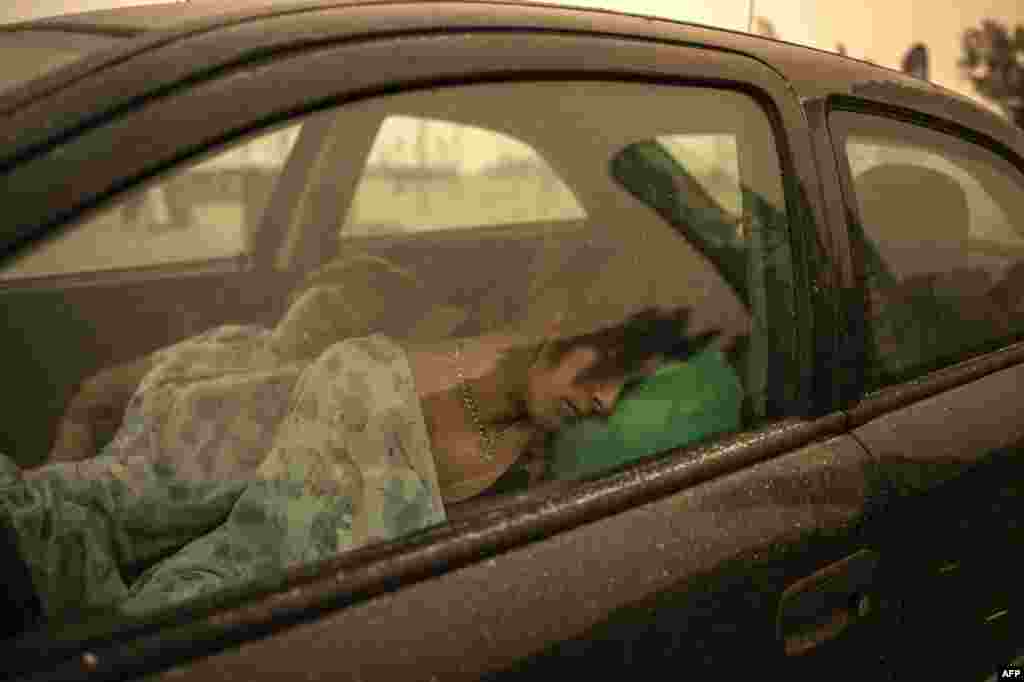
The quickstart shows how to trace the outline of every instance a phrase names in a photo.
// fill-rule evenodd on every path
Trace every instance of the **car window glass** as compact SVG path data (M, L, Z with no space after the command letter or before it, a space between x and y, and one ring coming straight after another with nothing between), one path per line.
M792 347L793 338L785 338L796 326L787 327L779 320L796 320L791 298L792 276L787 220L777 195L752 190L749 180L777 173L775 165L750 152L748 139L719 134L663 136L629 145L613 160L613 174L628 190L657 211L715 266L722 279L751 311L755 332L740 339L733 356L744 366L745 408L753 415L763 418L792 395L795 387L787 381L780 355L771 362L772 349ZM740 148L744 153L742 172Z
M254 268L167 271L166 276L23 282L9 277L0 292L12 334L1 335L14 382L23 387L0 449L28 470L6 499L24 549L48 576L41 599L50 620L87 618L106 609L131 617L217 595L221 590L366 545L416 535L516 490L593 478L785 415L797 386L792 264L782 171L770 121L754 99L735 91L641 83L574 81L477 84L406 92L354 102L296 120L297 140L269 132L185 166L162 184L192 175L266 166L295 150L264 227L277 237L252 241ZM462 130L462 158L480 160L438 199L429 177L427 205L444 207L437 221L423 219L416 202L420 177L374 179L377 143L394 120ZM34 499L62 500L70 480L80 494L75 520L42 532ZM237 225L241 211L231 185L200 185L209 191L193 201L216 209L208 226ZM380 212L391 206L410 229L368 229L384 218L346 223L370 185ZM78 573L51 534L83 533L98 537ZM535 181L540 172L558 180L556 211L536 208L546 195ZM500 195L520 208L489 212L480 197ZM120 213L136 196L126 193L105 210ZM544 118L529 113L557 99Z
M0 271L0 280L130 269L180 263L194 263L245 255L251 250L250 238L257 226L273 187L283 168L301 127L293 125L259 137L131 194L116 204L44 241Z
M953 136L895 121L843 113L844 138L862 231L855 232L862 247L869 298L868 314L873 338L872 383L877 386L907 378L1012 341L1022 331L1019 314L1024 284L1024 228L1019 217L1024 206L1020 191L1024 177L1017 169L995 154Z
M669 135L657 137L657 140L675 160L688 170L722 210L733 216L742 215L742 202L738 162L737 139L735 135Z
M569 189L533 148L520 141L492 130L435 119L396 115L383 120L356 190L354 200L341 229L341 236L437 230L553 220L569 220L583 217L585 213Z
M1024 245L1024 236L1020 233L1003 206L996 201L968 171L935 151L922 147L900 147L866 138L849 137L847 151L853 176L858 177L870 168L886 163L905 163L935 170L951 177L959 184L966 197L969 214L969 233L973 239L1000 243Z

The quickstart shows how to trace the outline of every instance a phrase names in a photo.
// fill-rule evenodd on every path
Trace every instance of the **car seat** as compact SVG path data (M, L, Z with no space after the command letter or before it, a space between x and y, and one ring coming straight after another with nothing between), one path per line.
M293 295L293 301L275 329L272 342L283 356L295 359L312 359L333 343L341 339L373 333L383 333L399 339L413 341L436 341L447 337L465 320L467 313L459 307L430 301L431 291L411 269L397 265L382 257L356 251L333 260L309 274Z
M966 194L957 182L947 174L922 166L907 164L881 164L873 167L857 176L854 182L865 236L870 243L875 245L887 271L898 280L951 272L966 267L969 230L969 215ZM926 280L915 280L922 284Z
M332 344L343 339L380 332L408 341L434 341L448 337L465 319L467 313L454 305L428 305L426 290L415 274L382 258L362 253L354 253L330 262L308 275L293 294L288 310L269 335L268 344L283 361L311 361ZM125 407L139 383L152 366L152 353L129 362L105 368L77 386L59 422L47 462L82 460L93 456L112 439L120 426Z
M936 298L934 285L939 275L965 268L969 218L965 193L954 179L934 169L908 164L881 164L861 173L854 181L861 220L859 237L863 245L864 273L868 290L873 299L869 314L873 320L874 341L870 348L875 357L871 365L891 375L916 367L925 359L934 356L938 345L958 334L957 319L950 319L952 310Z

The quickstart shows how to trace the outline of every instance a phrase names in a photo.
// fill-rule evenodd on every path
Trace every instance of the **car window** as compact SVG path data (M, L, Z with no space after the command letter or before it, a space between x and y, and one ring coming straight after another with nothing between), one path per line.
M0 280L6 280L129 269L181 263L195 263L244 255L251 251L251 237L259 223L273 187L282 171L301 128L297 123L220 153L169 178L132 193L116 204L42 242L0 271Z
M737 137L733 135L720 135L703 134L701 135L675 135L659 136L657 140L673 158L693 176L704 190L722 210L734 217L742 215L742 201L737 144Z
M374 141L370 157L357 186L353 201L341 229L341 236L399 233L582 218L586 215L571 191L536 151L521 141L495 131L449 121L393 114L383 121Z
M1024 179L1019 170L994 153L956 137L909 124L869 116L840 113L843 137L861 229L855 232L863 255L869 298L868 316L874 342L871 376L875 387L914 376L1012 341L1022 331L1019 315L1024 283L1024 225L1019 217L1024 206L1020 192Z
M0 335L5 359L23 390L3 448L27 470L2 500L39 575L45 614L54 623L112 609L125 616L143 615L368 544L411 537L505 493L593 478L785 415L797 375L789 227L778 151L768 117L751 96L730 90L618 82L485 82L392 94L321 111L182 167L150 188L167 188L200 173L232 178L237 168L278 169L294 145L287 181L280 183L267 224L279 237L252 242L266 268L170 273L160 278L22 284L23 261L12 260L0 293L13 334ZM247 223L236 186L203 180L188 201L196 238ZM394 174L400 155L378 150L415 148L434 127L460 153L432 158L428 174ZM54 499L75 512L51 527L38 520ZM102 210L118 217L143 195L124 194ZM66 270L89 249L81 244L56 263ZM67 554L83 532L90 536L88 556ZM153 258L167 260L171 250L153 237ZM531 113L556 100L542 118ZM73 229L93 229L95 217Z

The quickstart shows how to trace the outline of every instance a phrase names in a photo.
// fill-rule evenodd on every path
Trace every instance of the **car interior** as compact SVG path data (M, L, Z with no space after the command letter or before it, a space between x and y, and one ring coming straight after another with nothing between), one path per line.
M978 339L1001 338L1014 331L1006 301L998 301L1003 288L1013 284L1003 279L999 288L995 287L996 274L983 266L971 263L971 251L980 240L971 238L968 199L959 182L938 170L908 163L883 163L863 171L854 179L866 238L864 252L866 273L878 298L872 305L873 315L877 315L878 346L874 351L893 375L920 371L922 366L936 363L978 344Z
M766 243L751 248L751 240L737 237L737 223L680 163L669 158L655 136L678 131L676 117L655 111L628 127L614 106L602 116L589 114L586 129L579 129L571 107L542 121L504 117L500 98L461 97L456 89L404 95L400 113L496 130L532 146L569 186L586 215L581 219L519 223L377 235L347 234L341 231L377 131L396 106L386 98L346 108L343 115L318 114L306 120L260 221L252 226L252 273L288 294L266 304L248 320L234 312L222 322L236 324L273 319L273 338L282 353L310 359L337 339L379 332L410 342L426 342L516 327L571 308L608 321L643 303L692 308L693 335L716 330L716 346L725 352L743 387L742 426L749 426L784 398L768 394L768 372L781 371L785 363L780 350L774 362L764 355L785 345L771 341L772 329L760 328L761 348L751 352L752 325L760 324L751 310L750 286L775 288L757 297L784 300L785 272L753 273L750 265ZM108 366L91 376L125 401L149 365L144 354ZM744 191L744 221L763 239L786 232L785 216L754 192ZM121 406L89 413L93 453L114 435ZM516 466L491 489L490 494L522 491L531 479ZM696 119L686 123L686 132L720 132L720 122ZM594 96L581 87L577 104L585 107ZM751 175L752 160L740 158L744 177ZM85 454L51 454L51 459L74 459ZM579 136L550 133L576 128Z
M502 117L484 97L466 101L457 106L436 95L402 107L402 115L444 120L497 130L542 151L543 158L565 180L588 215L584 219L536 222L369 236L301 229L302 216L288 230L315 238L315 242L284 238L290 252L278 265L316 260L310 252L334 254L303 281L301 299L310 309L344 299L341 291L359 292L359 301L379 300L384 309L354 316L373 321L365 327L411 341L431 341L453 336L471 336L531 321L565 307L611 310L630 302L655 299L660 303L693 306L695 334L713 328L722 332L719 342L745 379L749 374L750 312L744 297L750 251L740 240L723 241L717 237L735 231L725 212L694 179L672 191L671 200L685 212L669 217L636 189L687 175L676 162L662 170L655 164L634 163L630 169L618 161L635 147L658 145L629 137L626 131L609 140L591 137L584 168L576 145L556 139L541 126ZM323 205L306 209L321 224L343 225L348 203L329 200ZM527 479L522 471L511 471L490 492L518 490ZM610 194L647 205L638 210L633 203L621 209L605 198ZM748 422L753 419L755 392L749 389L743 412ZM780 220L751 200L750 213L761 210L760 220ZM349 176L334 179L345 194L354 184ZM320 320L345 317L322 311L308 314ZM295 303L285 318L298 317ZM687 229L699 217L701 230ZM386 306L383 301L402 301L401 306ZM314 190L333 199L337 192ZM709 277L709 260L718 274ZM644 271L657 273L648 278L637 276ZM691 272L689 283L677 279ZM559 128L548 118L546 128ZM337 338L334 330L321 338ZM628 239L622 225L631 225Z

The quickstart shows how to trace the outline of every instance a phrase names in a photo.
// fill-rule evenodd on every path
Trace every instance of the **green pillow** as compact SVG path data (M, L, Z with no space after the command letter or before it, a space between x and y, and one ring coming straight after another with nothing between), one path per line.
M740 429L743 391L739 378L720 350L705 350L684 362L674 362L664 365L652 376L628 387L609 418L594 417L582 419L562 429L554 436L550 445L550 475L557 480L575 480L611 469L645 456L689 444L716 435Z

